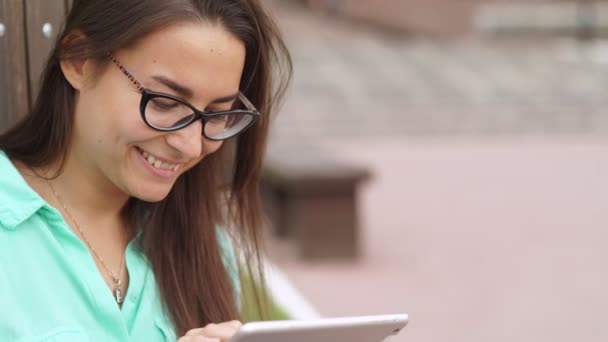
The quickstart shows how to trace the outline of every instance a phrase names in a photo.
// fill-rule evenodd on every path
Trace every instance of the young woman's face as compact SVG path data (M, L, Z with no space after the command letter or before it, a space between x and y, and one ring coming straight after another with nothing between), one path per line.
M141 94L120 69L110 63L104 71L81 88L76 100L75 133L72 150L85 169L99 176L103 181L107 180L125 194L147 201L158 201L166 197L178 177L221 146L221 142L207 140L202 135L202 122L198 121L181 130L172 132L161 132L151 129L143 122L139 110ZM216 111L230 109L232 102L218 102L214 100L237 94L245 59L245 48L243 43L219 25L193 23L170 26L147 36L134 47L116 52L115 57L140 82L148 89L180 97L201 110ZM94 74L94 63L86 61L83 67L84 73ZM191 96L176 90L176 85L189 90Z

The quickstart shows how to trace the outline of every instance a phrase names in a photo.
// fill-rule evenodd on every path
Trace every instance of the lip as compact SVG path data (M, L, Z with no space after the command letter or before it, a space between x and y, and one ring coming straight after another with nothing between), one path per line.
M187 161L178 161L167 159L160 157L159 158L156 154L152 153L149 152L140 147L136 146L135 148L140 152L145 152L154 156L156 159L169 164L178 164L182 165L187 163Z
M178 174L179 171L167 170L158 169L149 164L147 160L146 161L138 148L133 148L133 152L138 160L143 164L143 167L147 169L151 174L159 178L168 179L175 178Z

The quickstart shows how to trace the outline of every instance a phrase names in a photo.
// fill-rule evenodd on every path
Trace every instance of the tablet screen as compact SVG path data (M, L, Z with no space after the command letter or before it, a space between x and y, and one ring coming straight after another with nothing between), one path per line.
M280 321L254 322L243 325L239 331L229 342L336 342L340 341L357 342L382 342L399 333L407 325L408 317L405 313L397 315L385 315L331 318L315 320L299 321Z

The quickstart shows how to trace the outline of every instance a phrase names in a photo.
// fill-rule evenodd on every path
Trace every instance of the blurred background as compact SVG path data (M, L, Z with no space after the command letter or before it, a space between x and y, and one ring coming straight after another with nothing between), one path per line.
M602 94L608 85L608 1L493 0L263 0L278 21L294 59L294 79L283 106L274 122L262 188L268 218L269 283L277 305L277 317L306 318L409 312L411 324L394 341L465 341L469 342L504 341L608 341L608 260L608 182L603 178L608 172L608 98ZM0 0L0 131L26 112L37 87L37 76L71 0Z
M605 178L608 173L608 97L604 95L608 82L608 1L478 0L305 0L268 2L284 32L295 63L294 82L274 126L269 155L269 184L275 195L270 210L275 224L270 245L271 258L310 306L286 303L299 316L334 316L409 312L412 322L394 341L608 341L608 280L608 183Z

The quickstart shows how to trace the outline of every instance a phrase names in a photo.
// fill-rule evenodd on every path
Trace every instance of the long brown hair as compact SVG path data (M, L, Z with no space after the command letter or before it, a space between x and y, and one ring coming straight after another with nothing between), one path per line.
M142 250L150 261L162 294L164 304L180 335L191 329L211 323L237 319L239 315L230 279L222 261L222 255L216 234L218 226L231 227L240 252L248 262L248 271L259 273L262 223L259 184L271 113L284 92L291 75L292 67L288 52L275 25L257 0L75 0L62 33L59 37L43 72L40 90L30 113L0 138L0 147L10 157L33 167L38 167L66 159L72 137L75 93L60 69L60 60L89 58L97 61L102 68L108 65L108 53L130 46L149 33L175 23L185 21L203 21L220 25L240 39L246 46L246 60L241 82L241 90L261 112L262 116L256 125L222 146L218 152L205 158L196 166L179 177L168 196L158 203L146 203L135 198L130 199L124 209L125 216L142 229Z

